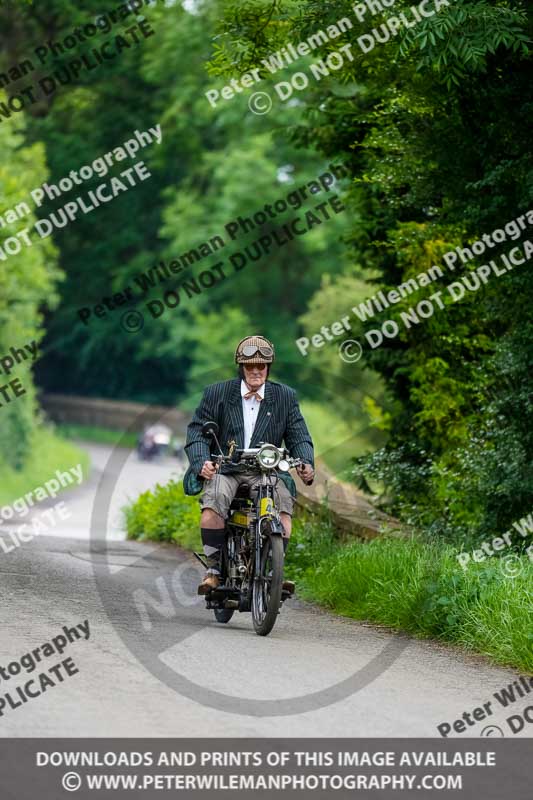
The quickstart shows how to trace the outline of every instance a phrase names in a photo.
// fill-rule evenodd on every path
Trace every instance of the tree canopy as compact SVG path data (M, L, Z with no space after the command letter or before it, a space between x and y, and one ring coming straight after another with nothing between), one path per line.
M442 262L446 253L469 246L529 212L533 175L531 145L531 10L517 0L451 0L410 27L386 21L412 14L412 3L402 0L374 15L364 3L287 0L226 1L147 4L141 12L155 33L129 48L2 123L4 207L11 207L47 178L52 184L122 144L136 132L160 125L163 140L140 151L151 178L37 243L9 276L0 334L6 348L14 338L30 336L44 314L44 354L36 372L39 385L49 390L173 403L183 401L205 374L226 374L235 340L255 328L274 340L278 350L277 376L357 424L363 417L388 434L388 444L355 465L354 480L378 481L395 511L429 531L459 534L502 530L532 508L531 273L527 263L490 280L455 303L444 289L528 239L528 229L466 262L458 257L454 270L363 321L352 310L380 291L386 295ZM79 8L67 0L52 0L44 10L34 5L0 10L4 43L1 73L48 40L58 39L110 10L102 1ZM236 271L228 259L336 193L347 209ZM327 191L230 238L226 223L250 216L328 170L343 164L346 176ZM350 317L350 334L364 344L362 360L351 364L339 358L339 337L302 355L295 343L346 315ZM131 333L120 326L121 308L83 324L77 312L131 286L131 307L145 314L143 331ZM225 246L143 293L136 278L163 262L169 263L220 234ZM27 83L70 65L74 54L65 52L5 88L11 97ZM442 305L419 324L405 325L402 314L442 289ZM223 261L228 277L199 293L179 288ZM257 81L212 105L205 95L255 70ZM181 292L179 305L152 319L145 306L171 289ZM372 349L366 334L389 320L398 324L398 334ZM269 114L252 113L247 106L254 91L267 93L274 104ZM119 25L76 49L77 57L119 33ZM313 41L295 54L273 70L272 55ZM317 31L332 31L342 18L352 22L337 36L316 37ZM28 315L27 328L12 310L21 299ZM388 41L369 47L367 38L386 29ZM50 215L63 201L46 201L38 216ZM78 191L84 193L110 178L96 176Z

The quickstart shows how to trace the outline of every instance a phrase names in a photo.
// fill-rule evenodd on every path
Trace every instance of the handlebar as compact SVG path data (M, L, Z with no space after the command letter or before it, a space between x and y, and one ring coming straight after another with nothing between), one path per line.
M219 465L230 464L237 466L245 462L253 461L258 464L257 454L261 451L262 447L252 448L234 449L231 455L218 454L218 455L211 454L211 461ZM281 471L287 471L304 464L302 458L294 458L290 457L286 449L273 446L280 454L280 461L271 469L276 469L283 460L288 465L288 469Z

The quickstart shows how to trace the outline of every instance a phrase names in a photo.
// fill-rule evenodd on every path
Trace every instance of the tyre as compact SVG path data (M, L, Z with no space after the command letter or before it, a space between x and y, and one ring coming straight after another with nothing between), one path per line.
M282 593L284 555L281 535L273 535L267 537L264 543L261 556L261 565L260 574L254 579L252 597L252 616L254 628L257 635L266 636L271 632L278 616Z
M234 613L234 609L219 608L215 608L214 613L216 621L220 623L228 623L231 619Z

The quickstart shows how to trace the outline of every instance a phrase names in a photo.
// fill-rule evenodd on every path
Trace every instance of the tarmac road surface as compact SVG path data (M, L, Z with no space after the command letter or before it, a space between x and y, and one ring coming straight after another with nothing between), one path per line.
M72 514L50 536L41 535L0 556L0 589L3 623L0 638L0 668L64 634L61 628L89 621L90 638L67 640L63 654L44 655L31 673L23 666L18 674L0 679L0 736L163 736L167 737L224 736L438 737L437 726L463 718L460 736L513 735L505 719L533 704L533 689L504 709L492 695L519 678L512 670L491 666L486 660L431 641L420 641L371 625L340 618L295 599L287 602L270 637L255 636L250 614L235 614L228 625L218 625L195 590L203 571L190 554L171 545L123 541L120 508L127 498L179 471L176 460L145 464L132 455L121 469L111 506L109 531L97 541L89 542L89 525L97 484L110 452L108 447L88 445L94 467L89 482L61 496ZM55 671L43 692L35 693L39 674L69 657L78 671L59 680ZM23 701L16 691L34 677L34 695ZM531 736L533 726L526 724L518 736ZM0 536L6 539L10 526L0 526ZM2 706L7 692L13 697Z

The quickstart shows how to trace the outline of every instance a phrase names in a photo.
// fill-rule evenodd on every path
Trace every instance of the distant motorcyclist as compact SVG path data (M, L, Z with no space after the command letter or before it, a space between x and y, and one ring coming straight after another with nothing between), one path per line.
M139 438L137 445L137 449L139 456L142 460L149 460L159 454L166 451L168 449L172 439L172 431L168 426L160 424L154 424L146 427Z
M210 459L210 446L202 434L202 424L213 420L219 425L219 440L223 448L234 442L237 449L258 447L260 442L267 442L279 447L284 443L292 457L302 459L305 464L298 469L301 478L309 485L314 477L314 453L312 440L298 404L295 391L286 385L268 380L275 354L273 344L260 334L241 339L235 351L235 363L239 365L238 377L208 386L188 428L185 448L190 464L184 478L184 488L187 495L197 494L203 489L201 499L201 536L208 567L207 573L198 593L205 594L219 585L221 551L224 541L225 520L240 483L253 481L257 476L244 474L229 466L223 466L216 488L212 480L216 473L215 466ZM296 489L293 479L287 474L280 474L277 502L284 531L283 543L286 550L291 532L292 515ZM295 589L293 583L286 582L283 587L289 591Z

